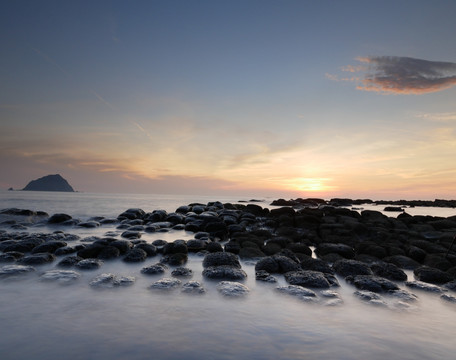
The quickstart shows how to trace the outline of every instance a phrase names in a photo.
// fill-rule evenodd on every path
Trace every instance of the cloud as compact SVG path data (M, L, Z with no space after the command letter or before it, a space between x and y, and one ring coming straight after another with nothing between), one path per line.
M418 119L419 118L436 122L451 122L456 121L456 112L451 113L451 112L447 113L426 113L417 115Z
M356 66L349 65L342 68L342 71L352 73L364 72L364 76L361 77L353 76L349 78L341 78L336 75L325 75L332 80L358 82L357 89L367 91L372 91L385 94L423 94L441 91L456 85L456 63L448 62L431 61L406 57L388 56L372 56L356 58L363 64Z

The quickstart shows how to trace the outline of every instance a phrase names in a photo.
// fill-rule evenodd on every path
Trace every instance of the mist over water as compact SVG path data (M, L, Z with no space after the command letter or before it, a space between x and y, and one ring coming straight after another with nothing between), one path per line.
M327 306L324 298L318 293L318 302L307 302L279 293L274 289L279 285L286 285L283 277L278 275L279 284L264 283L255 280L254 261L240 261L248 276L244 283L251 291L245 298L225 298L216 291L217 282L202 278L202 256L190 253L187 266L193 270L193 280L202 282L207 291L204 295L184 294L179 289L169 292L159 292L148 289L152 283L164 277L171 277L172 266L162 275L143 275L140 270L159 261L161 256L152 257L141 263L129 264L119 260L106 261L100 269L89 271L78 270L82 277L69 284L41 280L40 276L44 271L55 269L58 260L46 265L36 266L36 272L12 278L0 279L0 359L249 359L451 359L456 351L456 305L444 302L438 295L407 289L417 295L419 300L406 308L393 299L388 300L388 307L374 306L363 302L353 295L355 288L338 277L341 287L336 289L344 303L337 306ZM3 193L0 208L13 207L46 211L50 214L60 212L87 219L92 216L115 217L129 207L139 207L147 211L158 209L173 211L179 206L192 202L231 201L225 198L185 197L169 197L126 195L27 193ZM88 283L102 272L135 277L136 281L132 286L113 288L92 288ZM194 234L183 231L172 230L166 233L145 233L141 238L149 243L157 239L169 241L192 239ZM102 236L108 231L116 231L114 224L93 229L63 228L64 232L80 235L82 239L89 236ZM51 232L59 228L46 226L30 228L30 232ZM267 208L269 200L259 204ZM408 271L409 280L413 279L413 273Z

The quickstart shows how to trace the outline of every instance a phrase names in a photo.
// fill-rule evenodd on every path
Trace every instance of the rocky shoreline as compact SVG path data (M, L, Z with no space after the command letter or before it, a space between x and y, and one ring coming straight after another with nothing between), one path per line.
M242 282L248 277L241 264L244 260L255 263L255 281L277 284L279 279L285 279L286 286L276 286L276 290L309 301L322 301L329 306L344 303L336 290L341 286L352 286L355 297L376 305L387 305L387 299L398 299L398 304L405 307L419 298L419 291L428 291L439 295L445 301L456 304L456 248L453 244L456 234L456 217L412 216L403 211L397 218L386 216L379 211L367 210L359 212L342 207L359 203L345 199L326 201L319 199L279 200L270 204L278 207L270 209L256 203L240 204L213 202L205 204L195 203L178 207L175 212L156 210L148 213L140 209L128 209L114 218L95 217L83 222L67 214L49 214L21 209L5 209L0 211L0 281L38 272L39 265L55 263L55 268L41 273L42 280L70 283L80 278L80 272L103 268L104 263L118 259L130 263L141 263L150 258L157 258L156 263L141 268L142 275L172 275L154 282L150 287L151 291L179 289L184 293L205 294L204 282L191 281L192 270L185 266L190 255L201 255L203 268L202 275L206 281L218 281L217 290L224 296L246 296L250 291ZM92 279L89 286L98 287L114 287L132 285L135 281L134 277L103 273ZM180 231L193 235L193 239L172 241L156 240L150 243L140 238L146 233L163 233L175 230L177 238ZM104 235L84 238L71 233L71 229L106 228ZM409 281L405 271L413 271L414 280ZM34 232L44 226L51 232Z

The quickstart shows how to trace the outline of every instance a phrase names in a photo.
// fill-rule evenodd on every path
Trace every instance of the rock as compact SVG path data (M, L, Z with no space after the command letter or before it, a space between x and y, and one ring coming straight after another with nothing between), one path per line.
M443 285L443 287L447 289L452 291L456 291L456 280L449 282Z
M21 190L25 191L47 191L70 192L74 192L74 190L68 182L59 174L53 175L48 175L35 180L30 181L26 186L26 187Z
M350 246L344 244L336 243L337 244L331 243L320 243L316 248L315 252L319 258L320 257L334 253L339 255L346 259L352 259L355 257L355 253L354 249Z
M78 256L68 256L61 260L57 265L57 266L62 267L71 267L75 265L79 262L83 260L83 258Z
M261 281L272 283L276 283L277 281L277 280L274 276L270 275L267 271L263 270L258 270L260 271L256 271L255 276L256 276L256 280Z
M132 220L135 219L141 219L145 216L145 212L141 209L137 208L130 208L125 211L118 216L118 220L120 218L124 218Z
M129 250L133 248L133 246L134 246L132 242L127 240L115 240L110 243L110 246L116 247L120 252L120 254L126 254Z
M147 253L143 250L139 248L133 248L127 253L123 259L123 261L128 262L140 262L145 261L147 257Z
M41 275L41 279L46 280L53 281L57 281L61 283L67 283L72 282L80 278L81 274L75 271L69 270L50 270L45 272Z
M244 247L240 249L239 253L239 257L242 259L250 259L261 258L266 256L259 248L251 247Z
M40 253L38 254L37 254L26 256L22 258L17 262L24 265L39 265L49 263L54 261L56 257L52 254L48 253Z
M24 255L24 254L20 252L12 251L13 252L9 252L2 254L0 254L0 264L1 262L6 263L10 263L15 262L19 259L25 256Z
M418 298L416 295L405 290L399 289L400 290L395 290L389 291L386 293L390 296L398 298L402 301L409 302L414 302L418 300Z
M35 268L31 266L19 265L5 265L0 268L0 278L23 274L35 271Z
M101 251L98 253L97 258L105 260L108 260L116 258L120 256L120 252L119 249L113 246L104 246Z
M387 257L383 258L383 261L390 263L392 263L398 267L402 269L411 270L413 270L418 267L421 266L419 263L412 259L406 256L402 255L394 255Z
M189 277L193 276L193 272L191 269L183 267L178 267L172 271L171 275L175 277Z
M168 268L165 264L159 263L152 265L141 269L141 273L149 275L161 274L165 272Z
M414 270L414 275L417 280L429 283L436 284L443 284L454 280L454 277L447 273L437 269L425 266L421 266Z
M63 241L48 241L33 248L32 253L32 254L41 253L55 253L56 250L62 247L68 246L67 245L67 243Z
M173 242L165 244L164 248L163 249L163 254L167 255L170 254L187 254L188 252L188 248L186 242L183 240L176 240Z
M380 295L370 291L355 291L354 294L356 296L362 300L368 302L373 305L383 306L387 306L387 304Z
M127 286L134 284L136 278L129 276L120 276L120 277L110 273L104 273L97 276L89 282L89 285L93 287L112 288L112 287Z
M300 265L296 262L285 256L281 255L272 255L274 256L269 256L261 259L256 263L255 267L255 271L264 270L270 273L277 273L282 274L291 271L295 271L300 269Z
M241 280L246 279L247 275L243 270L236 267L231 266L227 265L221 265L219 266L213 266L205 268L202 273L204 277L211 279L222 279L237 280Z
M419 281L409 281L405 282L405 285L411 288L420 290L428 292L438 293L442 293L444 291L441 287L423 282Z
M169 278L164 278L162 279L157 281L152 284L149 288L152 290L171 290L175 289L181 285L181 281L177 279Z
M361 290L365 290L377 293L387 292L390 291L399 290L399 287L393 282L388 280L381 277L369 275L358 275L353 277L351 276L347 277L346 280Z
M333 267L336 273L343 277L361 275L372 275L373 273L369 266L366 264L355 260L351 260L343 259L344 260L339 260L334 263Z
M48 223L51 224L60 224L64 223L64 222L72 219L72 217L70 215L61 213L58 213L53 215L48 219Z
M456 303L456 297L452 295L447 294L443 294L439 297L442 299L448 302L455 303Z
M379 262L380 263L375 263L370 266L371 269L375 275L391 280L396 281L405 281L407 280L407 276L405 272L400 269L395 265L391 263L387 263Z
M250 291L248 287L242 284L237 282L226 281L222 281L217 285L217 289L222 295L230 297L242 297L248 294Z
M206 249L207 243L205 240L197 239L194 239L187 241L187 246L188 252L197 252L202 251ZM218 251L223 251L220 244L219 243L221 250Z
M164 263L168 264L172 266L180 266L185 264L188 260L188 256L187 254L180 253L176 253L176 254L164 255L160 261Z
M79 250L78 249L77 247L63 246L65 247L61 247L55 250L54 254L57 256L66 255L70 254L75 253Z
M289 285L285 286L280 286L276 288L276 291L290 295L298 297L302 299L306 300L309 298L316 298L317 294L313 291L304 287L297 285Z
M304 287L317 288L329 288L330 284L326 278L323 273L315 271L309 270L300 270L298 271L294 271L285 273L284 275L287 282L292 285L299 285Z
M203 262L203 266L204 268L213 267L224 265L231 266L229 267L241 268L241 265L236 255L228 252L217 252L213 253L210 253L205 256Z
M92 244L82 249L77 252L77 256L84 258L96 258L105 247L103 245L97 244Z
M81 270L94 270L100 268L103 263L103 261L99 259L95 259L89 258L90 259L86 259L79 261L80 262L76 263L76 267L80 269Z
M124 231L121 235L121 237L129 239L139 239L141 237L141 233L139 231L135 231L127 230L128 231Z
M200 282L196 281L191 281L182 285L182 287L181 291L184 293L191 294L203 294L207 292Z
M301 260L300 264L302 269L305 270L311 270L318 271L324 273L330 274L334 274L334 270L328 263L321 259L318 259L309 257L302 260Z

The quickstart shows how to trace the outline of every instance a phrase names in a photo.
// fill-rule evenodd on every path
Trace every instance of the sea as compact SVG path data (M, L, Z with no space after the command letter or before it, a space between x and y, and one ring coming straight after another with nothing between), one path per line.
M46 271L56 269L57 260L50 264L37 266L37 271L20 277L0 279L0 360L25 359L82 359L136 360L149 359L218 359L342 359L397 360L456 359L456 304L444 300L437 294L408 289L402 283L398 286L414 293L419 299L414 303L406 304L396 299L386 299L386 304L376 305L364 302L353 295L355 288L338 277L341 287L336 289L341 302L326 301L319 293L317 301L307 301L278 292L275 287L287 284L280 275L277 284L255 281L255 261L241 261L242 267L249 277L242 283L251 291L244 297L225 297L217 291L217 282L202 278L202 255L190 254L186 266L194 271L191 280L202 282L207 291L203 294L187 294L177 290L162 292L152 291L149 286L158 279L171 277L171 268L163 275L143 275L141 268L159 262L160 256L149 258L144 262L132 264L120 260L106 261L98 270L80 271L81 277L73 282L43 281L40 275ZM183 204L215 202L247 203L254 199L245 198L202 196L71 193L0 191L0 209L15 208L44 211L50 214L65 213L82 220L98 216L114 218L128 208L142 208L146 213L161 208L171 213ZM60 228L44 226L28 227L27 232L48 233L58 230L77 235L83 240L93 236L101 237L108 232L121 234L114 224L90 229L71 227ZM88 284L98 275L105 273L133 277L137 280L130 286L96 288ZM162 233L144 233L141 239L151 242L158 239L169 241L193 239L194 234L180 229ZM456 215L456 209L444 208L416 208L406 208L406 213L447 217ZM271 198L255 198L255 204L270 208ZM369 205L361 208L383 211L383 207ZM408 279L413 281L413 272L407 271ZM5 226L0 228L12 232L25 230L12 230ZM394 212L387 216L398 216Z

